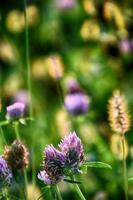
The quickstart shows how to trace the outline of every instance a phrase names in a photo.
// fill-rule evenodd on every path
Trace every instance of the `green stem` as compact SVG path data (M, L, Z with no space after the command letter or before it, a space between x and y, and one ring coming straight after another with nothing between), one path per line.
M24 0L24 9L25 25L25 42L26 52L26 56L27 72L27 82L29 94L29 114L31 118L33 114L32 107L32 92L31 77L31 73L30 64L30 60L29 45L29 37L28 22L28 18L26 9L27 5L27 0Z
M123 174L124 186L125 196L125 200L128 200L128 188L127 173L126 161L125 150L125 138L123 133L122 140L122 146L123 160Z
M23 170L24 176L25 190L25 194L26 200L28 200L27 194L28 194L27 188L28 184L28 180L27 175L25 167Z
M27 192L28 180L26 170L25 168L23 169L24 177L25 191L25 199L28 200L27 196ZM19 124L18 122L14 122L14 124L13 125L16 136L16 139L20 141L20 136L18 128Z
M0 130L2 138L4 144L7 144L6 139L4 135L4 133L2 127L0 127Z
M18 122L14 122L13 125L16 136L16 139L19 140L20 140L20 137L18 129L19 123Z
M82 192L79 187L78 184L73 184L74 189L77 194L81 200L86 200L83 194L82 193ZM75 180L73 175L71 178L73 181Z
M61 194L57 185L54 186L57 196L58 200L62 200Z
M36 178L35 173L36 175L35 170L35 157L34 148L34 144L32 143L31 153L32 155L32 183L34 188L36 184Z
M29 112L30 118L33 118L33 114L32 99L32 84L31 75L30 62L30 58L29 43L29 35L28 22L28 18L26 9L27 5L27 0L24 0L24 10L25 26L25 42L26 52L26 56L27 72L27 83L29 95L29 100L28 98L29 106ZM35 177L35 164L33 151L32 149L32 180L33 186L34 186L36 182ZM33 149L33 145L32 148Z

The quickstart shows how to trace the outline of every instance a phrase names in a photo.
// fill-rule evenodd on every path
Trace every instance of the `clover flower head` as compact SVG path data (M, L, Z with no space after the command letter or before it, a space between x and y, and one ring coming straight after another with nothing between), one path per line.
M55 148L54 149L53 145L47 145L44 152L45 155L43 163L43 170L38 174L38 178L41 180L42 180L47 184L55 184L61 180L63 179L63 170L65 162L65 158L63 154Z
M13 96L12 101L15 102L20 102L26 105L27 107L28 103L28 92L25 90L21 90L19 91Z
M25 145L20 142L21 141L15 140L12 144L12 145L8 147L8 145L5 149L4 153L4 157L8 164L12 170L17 170L22 169L28 165L29 161L29 153Z
M79 115L83 114L87 112L89 107L89 97L86 95L82 93L73 93L75 94L70 94L66 95L65 100L65 106L68 111L69 112L74 115Z
M61 152L64 154L65 158L65 163L66 173L75 173L79 171L79 168L84 161L84 155L83 146L80 139L76 134L74 131L73 133L71 133L63 139L59 145ZM68 168L68 172L67 170Z
M58 9L63 10L72 8L76 5L76 1L74 0L55 0L56 6Z
M8 186L11 184L12 174L11 170L9 168L5 159L1 156L0 157L0 188Z
M7 107L7 116L6 114L7 119L12 120L16 120L22 117L23 117L25 109L25 104L21 102L17 102Z

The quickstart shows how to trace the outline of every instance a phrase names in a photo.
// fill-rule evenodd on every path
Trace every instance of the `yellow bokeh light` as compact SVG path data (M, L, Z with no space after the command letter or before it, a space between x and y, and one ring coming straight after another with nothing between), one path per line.
M111 152L112 151L113 152L117 159L122 160L123 158L122 148L122 144L121 140L122 140L121 136L116 134L113 134L110 139ZM128 153L128 144L126 140L125 141L125 159L127 157Z
M53 56L49 56L46 60L48 73L49 76L55 79L59 79L62 78L64 70L64 66L60 56L58 55L51 55Z
M24 15L22 15L22 12L18 10L12 10L14 11L10 11L7 16L6 19L6 26L9 31L15 33L19 33L24 29L25 23L24 19Z
M94 20L86 20L83 24L80 31L81 36L84 40L88 40L91 39L95 40L99 39L100 35L100 28L98 23Z
M47 74L46 67L45 59L46 58L43 57L35 59L32 63L32 73L33 77L39 79L43 79L46 75Z
M93 15L97 14L96 13L96 10L93 0L84 0L83 3L84 8L87 13Z

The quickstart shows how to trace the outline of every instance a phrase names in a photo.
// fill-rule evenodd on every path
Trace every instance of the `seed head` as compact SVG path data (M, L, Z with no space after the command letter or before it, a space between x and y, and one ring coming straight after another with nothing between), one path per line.
M112 130L121 134L123 134L127 132L129 130L130 126L130 119L129 114L128 112L126 103L125 98L123 95L121 95L119 91L115 91L113 95L109 101L108 111L109 115L109 119Z
M7 146L5 149L4 153L4 157L8 164L11 168L13 170L17 169L21 169L27 166L29 162L29 153L27 149L24 144L23 145L20 141L16 140L12 143L12 145L11 146Z

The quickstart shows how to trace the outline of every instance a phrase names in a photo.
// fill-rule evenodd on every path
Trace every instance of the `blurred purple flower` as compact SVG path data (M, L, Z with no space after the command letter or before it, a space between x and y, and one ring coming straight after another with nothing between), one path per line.
M28 94L26 90L20 90L22 91L18 91L15 95L12 100L14 101L12 102L20 102L26 104L24 105L28 105Z
M74 115L78 115L86 113L88 111L89 103L89 98L80 87L76 80L74 79L70 79L72 80L69 80L68 84L68 88L67 95L65 97L64 104L66 108L70 113Z
M12 120L18 119L22 117L24 114L25 108L25 104L20 102L17 102L7 107L7 116L6 114L7 119Z
M68 81L68 93L71 94L78 93L82 93L83 92L80 87L76 80L74 79L72 79Z
M63 139L59 145L61 152L64 154L65 158L65 164L64 168L65 168L66 175L69 175L69 173L72 174L70 173L75 173L79 171L79 168L84 161L84 153L83 146L80 139L76 134L74 131L73 133L71 133Z
M55 0L56 7L61 10L64 9L68 9L72 8L76 5L76 1L74 0Z
M7 186L11 184L12 174L12 173L7 164L7 163L1 155L0 157L0 189L3 187Z
M88 110L89 104L89 100L88 96L82 93L73 93L75 94L70 94L66 95L65 100L65 106L68 111L72 114L75 115L79 115L87 112Z
M129 41L131 40L125 39L124 39L120 42L119 47L120 51L123 53L131 53L133 49L132 46L131 42Z
M39 172L38 177L40 180L44 181L45 184L55 184L63 179L63 170L65 162L65 158L63 154L51 145L48 145L45 149L44 154L45 152L45 156L43 164L43 170Z

